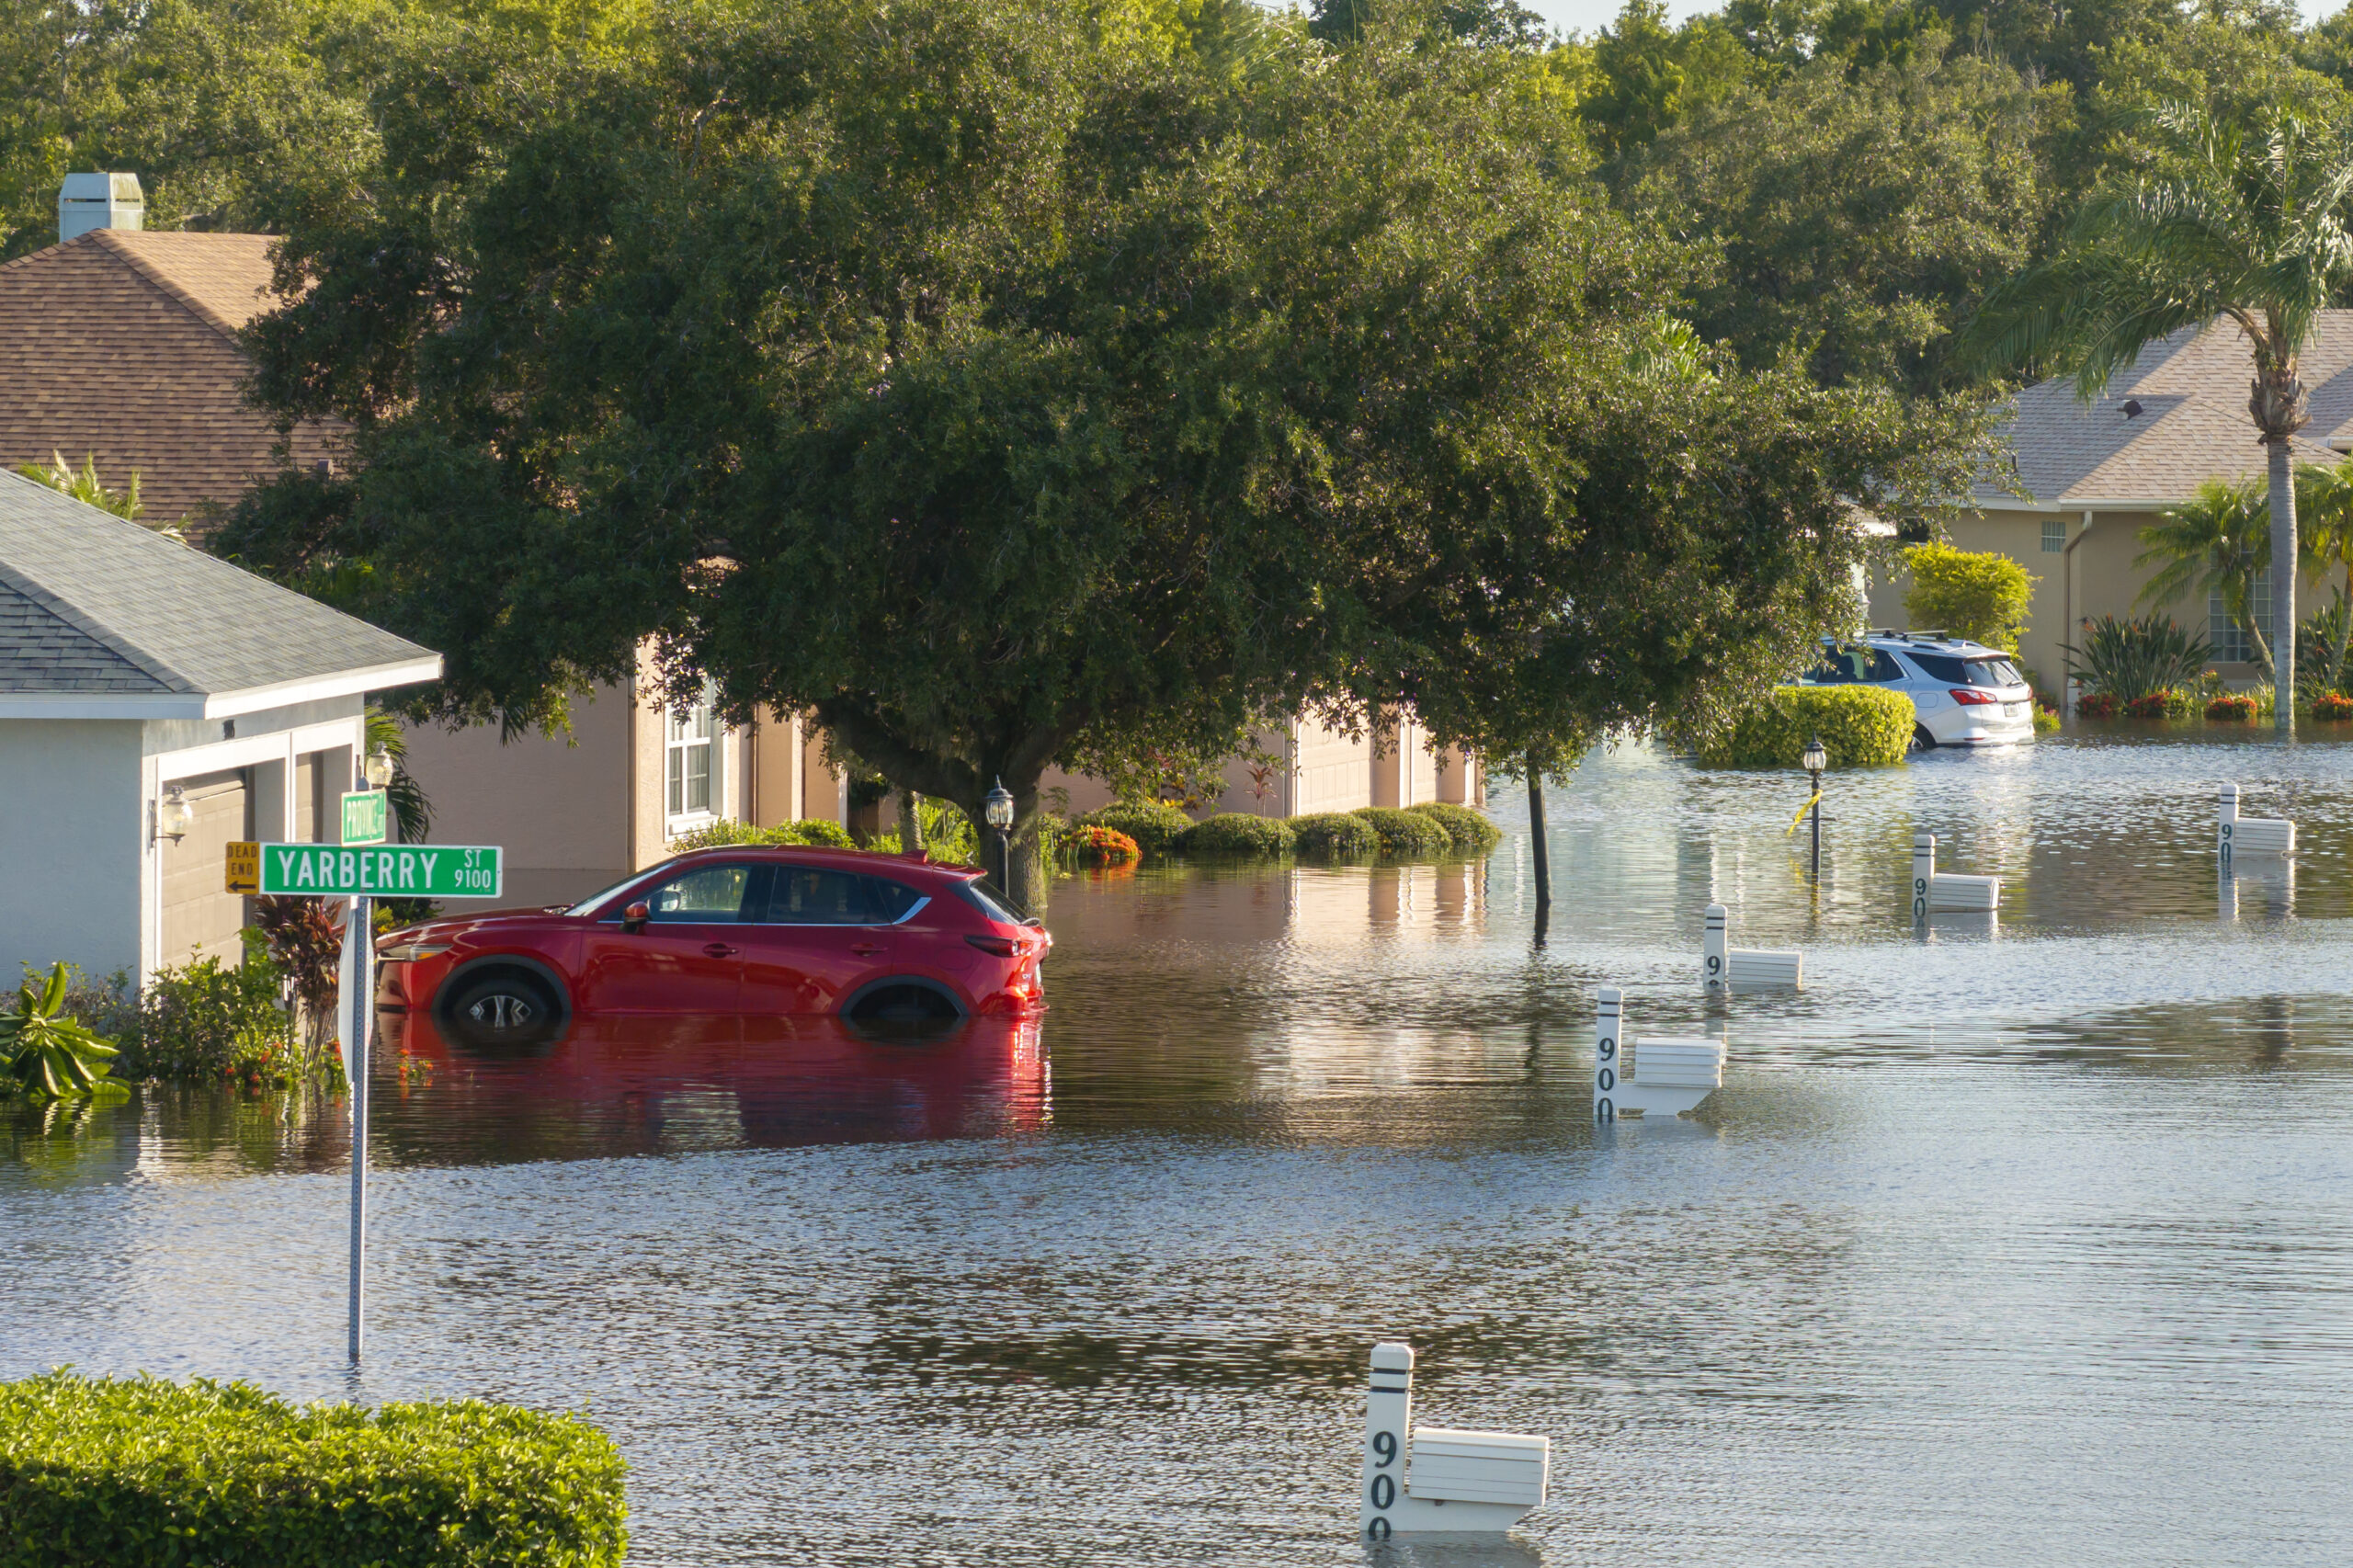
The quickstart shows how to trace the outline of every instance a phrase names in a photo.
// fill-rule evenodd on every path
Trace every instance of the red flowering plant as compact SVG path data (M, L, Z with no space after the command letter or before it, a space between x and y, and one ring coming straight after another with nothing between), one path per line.
M1088 826L1074 830L1067 840L1073 858L1081 864L1098 866L1131 865L1142 859L1142 851L1135 839L1119 830L1099 826Z
M2257 704L2254 697L2243 694L2224 694L2210 699L2205 709L2205 715L2210 721L2249 722L2256 717Z
M2176 701L2174 694L2168 690L2161 690L2129 699L2124 705L2124 711L2130 717L2144 719L2162 719L2169 717Z
M2076 709L2078 717L2087 719L2109 719L2116 716L2120 708L2119 699L2112 694L2098 691L2082 694L2077 700Z
M2313 704L2313 716L2318 720L2335 722L2353 721L2353 698L2336 692L2328 692L2317 698Z

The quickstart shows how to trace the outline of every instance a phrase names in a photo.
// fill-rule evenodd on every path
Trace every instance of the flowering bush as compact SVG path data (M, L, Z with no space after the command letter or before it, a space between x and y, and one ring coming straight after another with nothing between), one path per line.
M1073 858L1081 863L1090 865L1130 865L1141 859L1142 851L1135 839L1119 830L1092 824L1074 830L1067 840Z
M2102 692L2088 692L2080 696L2077 701L2077 713L2080 718L2092 719L2107 719L2115 717L2121 705L2113 694Z
M2353 720L2353 699L2339 693L2331 692L2315 699L2313 708L2313 717L2318 720L2340 722Z
M2257 703L2253 697L2242 694L2226 694L2213 699L2206 705L2205 715L2210 721L2251 722L2256 715Z
M2168 690L2161 690L2129 699L2124 704L2124 711L2130 717L2146 719L2163 719L2170 716L2175 703L2174 694Z

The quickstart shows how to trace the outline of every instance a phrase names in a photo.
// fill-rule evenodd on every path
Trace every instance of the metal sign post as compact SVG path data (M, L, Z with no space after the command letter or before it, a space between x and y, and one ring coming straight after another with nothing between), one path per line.
M347 961L343 1022L352 1118L352 1138L348 1283L348 1358L356 1364L361 1358L362 1345L370 1044L372 1020L372 900L362 895L349 900L345 941Z
M500 847L385 844L388 819L385 793L377 789L343 795L341 844L280 844L242 841L228 846L224 883L231 893L339 897L347 900L340 974L339 1029L351 1106L351 1182L349 1200L348 1356L356 1365L362 1354L370 1063L374 1012L372 904L379 895L433 899L495 899L503 893L503 856Z

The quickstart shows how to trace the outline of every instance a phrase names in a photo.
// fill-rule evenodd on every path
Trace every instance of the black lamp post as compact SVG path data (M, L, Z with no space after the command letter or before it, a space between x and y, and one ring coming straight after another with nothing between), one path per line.
M1001 889L1009 903L1011 898L1009 866L1009 831L1014 820L1014 797L1004 788L1000 778L984 800L984 813L987 824L995 833L999 841Z
M1818 882L1820 871L1821 835L1820 831L1820 808L1821 777L1826 766L1826 753L1820 737L1816 733L1809 741L1802 756L1802 765L1810 775L1813 788L1812 811L1812 877Z

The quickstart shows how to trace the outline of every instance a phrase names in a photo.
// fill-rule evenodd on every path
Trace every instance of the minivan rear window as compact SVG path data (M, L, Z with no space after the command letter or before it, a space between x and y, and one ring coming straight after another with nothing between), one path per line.
M1948 683L1991 687L2023 684L2023 678L2009 660L1965 660L1957 656L1932 654L1906 649L1905 654L1933 679Z

